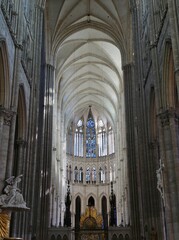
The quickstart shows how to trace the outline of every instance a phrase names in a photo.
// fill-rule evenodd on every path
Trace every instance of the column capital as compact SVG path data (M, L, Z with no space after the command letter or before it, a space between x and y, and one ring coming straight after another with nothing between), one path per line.
M172 119L177 122L179 121L179 116L176 112L176 109L172 108L170 108L166 110L165 111L158 114L159 117L161 121L162 127L169 125L170 125L170 120Z
M133 67L135 65L133 64L135 63L131 62L129 63L128 63L122 66L122 70L125 71Z
M55 70L55 68L52 64L48 63L46 63L46 66L53 71Z
M15 115L15 112L12 111L3 107L0 107L0 117L1 115L4 119L4 125L6 125L10 126L13 115Z

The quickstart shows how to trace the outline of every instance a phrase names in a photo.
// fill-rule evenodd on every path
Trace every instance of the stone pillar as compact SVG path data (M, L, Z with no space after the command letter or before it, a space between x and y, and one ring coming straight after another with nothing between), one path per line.
M0 111L0 147L1 145L2 139L3 127L4 121L4 117L1 110Z
M23 173L25 159L24 158L25 151L27 144L28 143L24 140L20 139L18 139L15 144L17 145L18 151L17 149L18 153L17 168L16 174L17 176Z
M40 213L40 223L38 227L39 233L39 238L40 240L45 239L48 234L48 228L50 225L50 190L52 186L51 185L51 174L52 160L56 162L56 159L52 159L52 130L53 111L54 89L54 67L48 64L47 63L46 67L45 90L44 103L45 110L44 108L44 126L43 133L44 131L43 148L43 153L40 160L42 165L41 164L42 170L42 184L41 207L42 211ZM48 195L47 193L48 190Z
M175 71L175 77L177 85L178 98L179 100L179 19L178 8L177 4L178 0L168 0L169 19L170 23L170 28L172 43L172 48L174 61Z
M45 134L43 131L43 124L44 119L43 115L44 111L44 95L45 73L45 55L44 50L43 31L43 27L44 9L39 5L34 4L33 2L34 6L33 12L34 11L32 22L33 26L33 36L34 48L32 49L33 53L32 69L33 69L32 73L31 90L29 112L29 118L28 125L29 123L28 136L28 146L27 150L25 166L26 180L24 186L26 200L31 209L31 214L26 214L23 221L24 227L24 231L28 240L32 234L32 236L37 235L37 231L40 221L40 213L41 209L40 200L41 195L39 194L41 191L43 174L45 174L42 167L43 161L43 139Z
M1 108L0 111L0 162L1 160L0 169L0 177L1 175L0 184L0 192L4 186L4 181L6 177L6 169L8 166L8 160L7 155L8 155L9 137L9 132L11 124L11 121L13 116L13 112L4 108Z
M158 237L160 239L166 239L164 238L165 230L165 222L164 215L165 215L163 207L163 202L161 198L161 196L157 188L157 179L156 170L160 167L159 164L160 155L159 150L159 145L158 141L154 140L154 141L149 143L149 156L150 154L149 166L148 170L149 174L149 180L150 184L148 190L149 191L151 192L151 197L150 202L151 200L152 216L152 224L150 229L153 228L157 231Z
M131 222L133 235L133 239L138 240L136 239L140 239L140 223L139 206L138 189L140 188L137 175L137 171L136 166L137 164L135 142L135 119L134 115L135 109L134 103L135 105L135 89L133 73L133 66L132 64L128 64L123 67L124 79L125 104L126 112L126 136L127 146L128 152L127 150L128 167L129 185L130 193L130 197L132 204L132 206L130 206L131 210Z
M161 154L162 161L164 162L164 185L165 207L166 214L167 234L167 240L171 239L176 240L179 238L179 207L178 209L179 203L179 173L178 175L179 169L179 165L178 138L179 132L178 127L179 121L179 117L173 109L169 109L158 115L161 121L161 125L163 138L163 151Z
M22 8L23 10L23 5L22 1L19 1L18 10L18 22L17 27L18 25L16 39L14 40L15 50L15 56L14 61L12 89L11 106L11 110L15 112L16 114L18 105L19 87L19 82L21 75L21 57L23 48L22 48L23 28L23 20L24 14ZM14 154L14 143L16 124L16 115L14 115L11 122L9 138L8 154L7 165L6 174L6 178L7 178L12 175L12 170Z

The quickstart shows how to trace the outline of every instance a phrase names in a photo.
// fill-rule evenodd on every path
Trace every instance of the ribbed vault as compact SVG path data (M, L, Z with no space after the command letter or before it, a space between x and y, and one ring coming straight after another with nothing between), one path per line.
M91 104L92 109L106 119L114 126L119 116L119 111L121 107L121 99L123 92L123 85L122 62L126 61L130 53L130 37L130 32L127 30L130 23L130 14L128 1L124 0L119 1L115 0L110 1L98 0L71 0L59 1L51 0L47 2L47 24L49 32L47 48L49 52L49 56L53 54L56 68L56 89L58 92L58 104L59 108L63 114L66 125L76 115L81 116Z

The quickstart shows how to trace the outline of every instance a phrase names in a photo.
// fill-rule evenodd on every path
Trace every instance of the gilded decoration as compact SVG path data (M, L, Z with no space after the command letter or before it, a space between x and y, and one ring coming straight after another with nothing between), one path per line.
M4 237L8 237L9 235L10 217L10 216L8 212L9 211L1 210L0 215L0 227L1 225L0 230L0 239L3 239Z
M103 221L102 216L101 214L97 214L97 212L96 208L92 207L87 207L85 211L85 214L82 215L80 221L80 228L83 229L102 229L102 227Z

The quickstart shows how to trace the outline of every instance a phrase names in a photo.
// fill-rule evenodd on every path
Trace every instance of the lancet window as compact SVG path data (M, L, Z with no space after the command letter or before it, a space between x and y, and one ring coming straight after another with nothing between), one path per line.
M84 157L83 156L83 139L84 135L83 130L83 121L80 119L77 124L74 135L74 156Z
M114 153L115 152L114 149L114 134L113 130L111 126L109 126L108 131L108 141L109 151L109 155Z
M102 120L99 120L98 123L98 152L99 156L106 156L107 154L107 135L106 130L104 124Z
M90 108L88 118L86 126L86 157L89 158L96 158L96 135L95 124L91 111L91 110Z
M109 123L105 122L105 124L101 118L100 118L96 121L93 116L92 112L90 107L89 111L88 116L85 120L85 116L82 116L76 123L72 122L68 128L68 130L66 138L67 142L66 146L67 154L73 155L76 157L94 158L98 157L102 157L113 154L115 152L114 145L114 134L113 129Z

